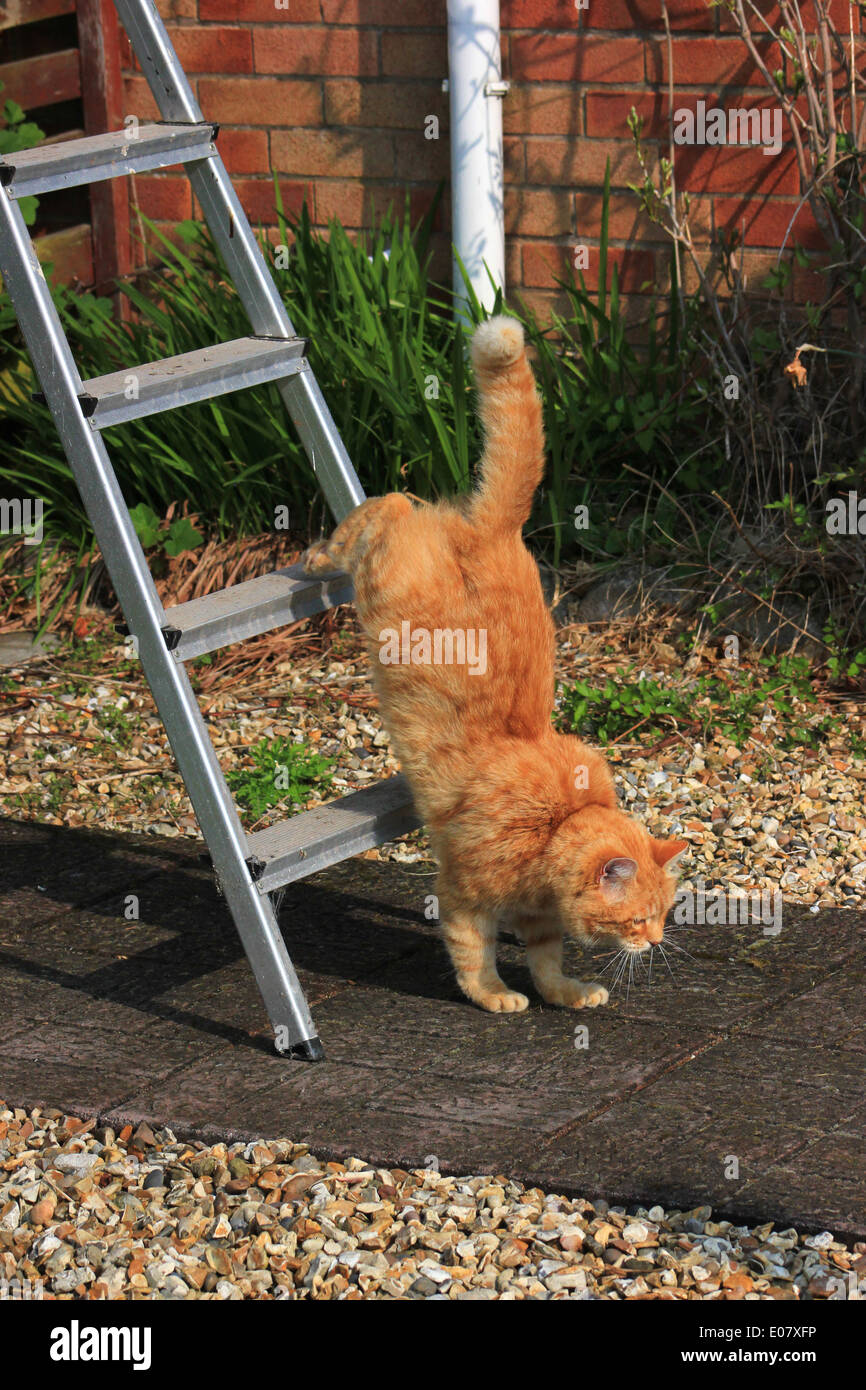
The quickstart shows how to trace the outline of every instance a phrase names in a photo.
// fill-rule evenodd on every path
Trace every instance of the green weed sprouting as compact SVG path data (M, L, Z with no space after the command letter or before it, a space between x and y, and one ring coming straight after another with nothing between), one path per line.
M765 718L773 722L774 746L786 750L816 746L841 726L831 715L816 718L813 712L816 702L806 657L762 657L759 670L739 670L731 680L715 675L700 676L687 687L668 686L625 669L602 685L580 680L558 687L557 721L562 729L606 746L633 734L635 742L652 743L677 730L693 741L707 743L721 735L741 749Z
M287 737L283 736L272 739L264 738L249 751L253 767L231 769L227 775L228 784L241 808L247 812L252 822L256 822L272 807L283 804L294 806L306 804L313 791L327 791L331 786L335 760Z

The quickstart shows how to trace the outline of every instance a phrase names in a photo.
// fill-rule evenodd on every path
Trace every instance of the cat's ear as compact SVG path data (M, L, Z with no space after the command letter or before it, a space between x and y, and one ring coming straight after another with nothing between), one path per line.
M599 885L603 892L613 898L620 898L636 875L638 867L636 860L626 857L618 857L609 860L602 866L599 876Z
M681 857L690 847L689 842L682 840L661 840L653 839L652 844L652 850L654 858L659 867L667 867L670 871L676 868Z

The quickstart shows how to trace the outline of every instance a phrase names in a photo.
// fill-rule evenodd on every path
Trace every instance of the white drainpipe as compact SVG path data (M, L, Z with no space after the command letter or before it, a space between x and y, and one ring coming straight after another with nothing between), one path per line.
M505 265L502 100L509 87L501 76L499 0L447 0L451 145L452 239L478 298L487 309L492 307L495 293L490 281L505 289ZM465 303L465 284L455 255L453 281L455 297Z

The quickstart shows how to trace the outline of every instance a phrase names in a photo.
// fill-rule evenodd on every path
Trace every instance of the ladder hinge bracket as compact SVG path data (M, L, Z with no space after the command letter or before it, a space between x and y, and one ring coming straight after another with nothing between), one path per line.
M178 645L183 634L181 630L171 626L166 626L161 628L162 633L168 650L173 651ZM129 627L124 621L113 625L115 630L121 637L128 637L131 635Z
M244 861L246 862L252 881L257 882L261 878L266 866L265 862L255 856L251 856Z

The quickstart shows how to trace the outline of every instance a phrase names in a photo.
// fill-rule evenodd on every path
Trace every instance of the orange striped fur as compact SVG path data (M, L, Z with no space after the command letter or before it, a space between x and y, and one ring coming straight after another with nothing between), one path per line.
M675 888L671 862L686 848L685 842L656 840L617 808L612 776L601 754L551 726L554 691L554 631L537 568L520 535L545 466L541 407L518 321L499 316L476 329L472 350L486 440L477 490L468 498L417 506L400 493L366 500L304 558L309 573L340 569L351 573L383 718L440 863L437 890L443 931L462 991L488 1011L525 1010L527 997L508 988L496 971L496 932L504 925L524 939L533 982L544 1000L571 1008L607 1002L605 988L566 977L561 967L564 934L588 941L605 938L637 952L660 940ZM435 646L435 633L466 634L464 661L456 644Z

